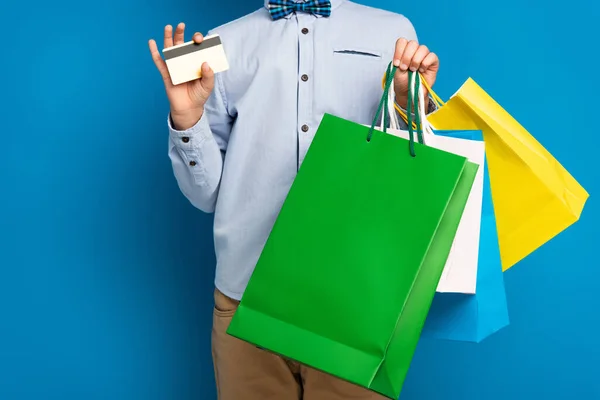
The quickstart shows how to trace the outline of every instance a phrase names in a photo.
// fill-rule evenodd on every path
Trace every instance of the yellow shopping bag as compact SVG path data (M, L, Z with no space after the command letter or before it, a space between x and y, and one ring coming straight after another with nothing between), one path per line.
M437 130L479 130L483 132L498 233L503 270L510 268L578 220L589 195L586 191L550 153L524 128L470 77L446 104L428 87L431 96L438 105L438 109L427 117L430 123ZM398 108L399 113L406 115Z

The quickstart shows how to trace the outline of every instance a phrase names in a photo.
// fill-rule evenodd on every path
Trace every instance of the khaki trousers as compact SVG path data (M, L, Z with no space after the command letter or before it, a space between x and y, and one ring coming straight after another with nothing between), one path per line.
M379 400L383 400L385 397L329 375L260 349L255 346L226 334L226 331L239 303L227 297L219 291L215 289L215 304L213 316L212 343L212 352L218 396L218 400Z

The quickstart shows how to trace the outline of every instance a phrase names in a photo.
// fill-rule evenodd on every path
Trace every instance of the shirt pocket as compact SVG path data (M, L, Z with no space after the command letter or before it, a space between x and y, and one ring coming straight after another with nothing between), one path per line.
M356 62L372 60L381 60L382 56L382 52L376 50L353 46L334 46L332 51L334 56L337 59L341 61L345 60L349 62Z

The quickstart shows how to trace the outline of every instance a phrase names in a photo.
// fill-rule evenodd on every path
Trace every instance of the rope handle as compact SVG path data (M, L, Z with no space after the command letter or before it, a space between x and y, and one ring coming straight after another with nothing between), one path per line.
M390 115L389 114L389 92L392 85L397 67L396 68L391 61L384 76L383 89L383 93L378 108L367 136L367 142L370 142L377 122L382 112L383 112L383 132L387 134L387 126L389 122ZM416 156L414 148L414 129L409 129L409 150L412 157ZM416 107L418 103L418 98L416 95L414 101L409 93L409 104L412 99ZM422 136L419 129L417 129L417 133L419 136L419 142L422 143ZM417 116L417 120L420 122L420 117Z
M409 71L409 87L413 87L414 84L414 90L409 90L408 97L407 105L408 123L407 122L408 127L409 137L412 137L414 130L416 129L418 140L420 144L423 144L422 124L421 121L420 114L418 111L418 101L419 81L412 72ZM414 143L411 142L409 145L411 146L411 154L414 158ZM413 122L413 116L416 119Z
M423 85L428 91L433 101L439 109L441 107L446 104L445 103L430 86L421 74L419 72L420 79ZM404 121L408 124L408 119L405 111L400 108L397 104L394 104L394 107L400 115ZM387 77L387 70L382 79L382 88L385 88L385 84ZM413 122L413 129L417 129L416 122ZM413 72L409 71L409 75Z
M376 124L379 117L382 112L383 111L383 132L386 133L387 122L386 113L387 110L382 110L383 106L388 104L388 99L387 99L392 82L396 67L390 62L387 70L385 74L385 80L383 88L383 94L380 100L379 105L371 125L367 139L368 143L370 141Z

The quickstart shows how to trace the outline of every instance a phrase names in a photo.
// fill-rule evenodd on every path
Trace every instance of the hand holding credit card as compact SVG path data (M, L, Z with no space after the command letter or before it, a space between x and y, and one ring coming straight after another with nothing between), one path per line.
M192 42L184 42L185 24L181 21L175 29L170 25L166 25L164 29L164 60L154 38L148 41L149 50L155 65L162 78L170 105L170 120L175 128L179 130L185 130L190 128L198 122L203 114L204 106L214 89L215 79L215 74L227 70L229 67L219 35L211 35L204 37L197 31L193 36Z
M216 34L204 37L201 43L197 43L193 40L185 43L165 48L162 50L169 73L173 85L177 85L197 79L201 77L201 67L204 62L208 63L215 74L229 69L229 65L223 47L220 36Z

